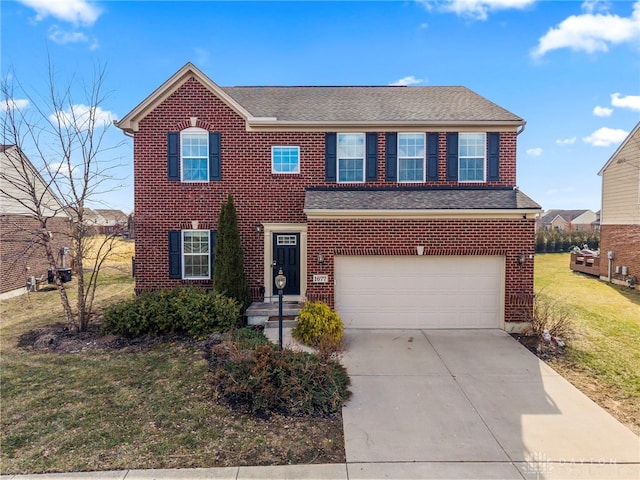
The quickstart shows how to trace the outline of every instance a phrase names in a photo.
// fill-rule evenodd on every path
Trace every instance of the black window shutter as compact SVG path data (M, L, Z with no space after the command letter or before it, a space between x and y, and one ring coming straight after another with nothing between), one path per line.
M447 134L447 145L446 166L447 180L452 181L458 181L458 132L451 132Z
M220 132L209 132L209 165L210 173L209 177L210 181L221 181L221 167L220 144Z
M169 231L169 278L180 279L182 276L182 250L181 231L177 230Z
M499 154L500 134L497 132L492 132L488 134L488 148L489 152L488 157L488 181L499 181L500 174L499 173Z
M210 246L209 244L211 271L211 278L215 277L214 276L215 254L215 249L217 234L217 230L210 230Z
M438 133L427 133L427 180L432 181L438 181Z
M179 133L175 132L169 132L167 135L167 152L168 174L168 181L180 181L180 148Z
M374 132L366 133L366 181L377 181L377 163L378 141L377 143L378 134Z
M386 171L386 181L397 181L397 133L393 132L386 132L385 147L386 155L385 153Z
M331 182L335 182L337 178L336 177L336 167L337 155L336 151L337 147L337 137L336 133L325 133L325 177L326 181Z

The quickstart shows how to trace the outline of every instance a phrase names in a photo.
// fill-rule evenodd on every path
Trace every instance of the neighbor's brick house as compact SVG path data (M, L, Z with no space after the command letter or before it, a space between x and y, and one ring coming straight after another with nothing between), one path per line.
M640 281L640 122L618 148L599 172L602 177L602 205L600 226L600 249L601 253L600 268L600 278L624 285L628 284L627 280L632 275L637 288ZM608 260L608 252L613 252L613 259Z
M136 290L191 284L213 287L212 256L217 220L221 205L231 193L237 207L247 278L255 299L272 300L277 294L272 279L280 267L288 277L285 299L321 299L335 306L348 325L364 327L425 326L513 328L530 313L533 290L534 218L541 208L516 188L516 143L525 121L464 87L220 87L191 64L187 64L116 124L133 137L136 227Z
M45 182L26 156L14 145L0 145L0 298L6 298L25 293L29 277L45 278L50 265L43 247L38 239L41 231L40 223L34 215L32 202L26 194L23 185L34 185L42 200L42 210L47 218L47 228L52 237L52 246L57 265L62 266L61 248L70 246L69 230L70 220L56 196L47 188Z

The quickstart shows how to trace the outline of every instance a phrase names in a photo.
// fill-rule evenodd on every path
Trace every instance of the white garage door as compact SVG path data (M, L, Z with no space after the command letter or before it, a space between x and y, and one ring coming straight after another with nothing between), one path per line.
M334 265L335 281L335 305L347 328L499 328L502 320L504 257L500 256L336 256Z

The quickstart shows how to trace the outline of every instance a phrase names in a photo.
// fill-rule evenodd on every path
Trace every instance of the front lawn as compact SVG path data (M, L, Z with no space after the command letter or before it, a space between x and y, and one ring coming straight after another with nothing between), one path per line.
M46 352L17 346L20 336L34 329L62 321L63 316L57 292L52 290L16 297L1 303L0 312L0 379L2 385L0 419L0 473L7 474L127 469L206 467L222 466L345 462L341 416L326 418L295 418L273 415L268 419L252 417L215 403L206 362L196 342L171 342L117 349L86 350L75 353ZM97 293L99 307L133 296L133 281L130 275L130 243L122 242L122 259L115 259L109 264Z
M640 435L640 292L622 286L610 285L591 276L574 272L569 269L569 254L538 254L535 261L535 285L537 290L569 306L574 314L576 329L575 338L569 340L565 356L549 361L554 368L588 396L636 433Z

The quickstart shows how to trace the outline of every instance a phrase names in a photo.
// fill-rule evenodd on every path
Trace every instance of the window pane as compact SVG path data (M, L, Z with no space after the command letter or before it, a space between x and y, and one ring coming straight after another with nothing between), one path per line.
M183 233L183 252L184 278L208 278L210 266L209 253L210 246L209 244L210 232L207 230L185 230Z
M364 158L364 134L338 134L337 154L338 158Z
M459 136L459 181L485 181L484 175L486 152L486 137L484 133L461 133Z
M425 138L423 134L406 134L401 133L399 136L399 140L398 157L424 157L425 151Z
M182 170L182 179L185 181L208 181L208 132L199 132L197 133L182 133L181 138Z
M338 164L338 181L343 182L362 182L364 179L364 163L363 159L339 159Z
M399 159L399 181L409 181L420 182L424 181L424 173L423 175L424 161L421 159Z
M272 169L274 173L299 173L299 147L272 147Z
M484 181L484 158L467 158L465 159L460 159L460 181Z

